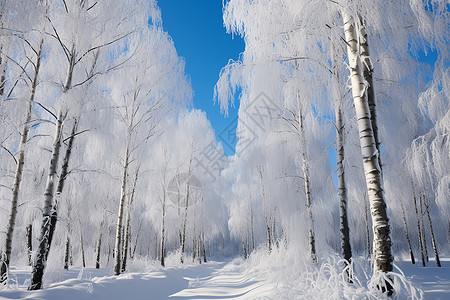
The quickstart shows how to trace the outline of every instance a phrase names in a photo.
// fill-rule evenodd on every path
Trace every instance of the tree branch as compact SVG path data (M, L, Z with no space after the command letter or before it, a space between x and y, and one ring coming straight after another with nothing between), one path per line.
M1 147L8 153L9 153L14 160L17 165L17 161L16 158L15 158L13 153L8 149L4 146L2 144Z
M67 14L68 12L69 14L68 9L68 8L65 0L63 0L64 6Z
M98 1L97 0L94 4L89 7L86 11L88 11L97 5Z
M35 101L33 102L39 105L39 106L45 110L50 114L56 119L58 119L56 115L52 112L39 102Z
M130 35L136 31L134 30L130 32L109 42L103 44L98 46L93 47L88 50L82 55L81 55L79 59L77 60L76 61L74 65L75 65L79 62L89 53L93 51L104 47L112 44Z
M61 46L65 54L68 61L70 62L69 52L70 52L68 48L64 44L60 38L58 33L51 20L48 16L47 18L51 25L55 34L56 35L48 34L51 36L57 39Z
M0 52L0 53L10 60L20 68L23 72L22 74L26 74L25 75L29 80L31 83L32 81L31 77L27 74L26 70L17 62L6 54L1 51Z
M91 130L87 129L85 130L84 130L80 132L74 134L64 139L63 142L64 142L69 139L81 134L87 132Z

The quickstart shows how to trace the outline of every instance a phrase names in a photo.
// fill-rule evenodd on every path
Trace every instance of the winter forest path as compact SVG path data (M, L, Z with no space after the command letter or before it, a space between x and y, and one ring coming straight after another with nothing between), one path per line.
M12 270L19 287L0 291L0 299L29 299L38 300L42 299L49 300L71 300L94 299L98 300L125 299L236 299L249 299L257 297L263 297L273 291L273 287L262 282L261 278L253 278L249 273L245 271L241 264L235 264L231 262L219 262L213 261L205 264L170 267L145 273L131 273L123 274L117 277L111 275L109 270L100 270L90 269L66 271L60 274L62 281L51 285L42 290L30 292L26 291L26 287L29 281L29 268Z

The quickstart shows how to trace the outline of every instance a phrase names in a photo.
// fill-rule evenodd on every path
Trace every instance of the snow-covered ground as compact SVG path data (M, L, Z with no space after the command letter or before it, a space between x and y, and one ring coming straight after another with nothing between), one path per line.
M421 262L418 262L413 266L409 261L395 262L402 270L407 278L421 287L425 295L424 299L439 299L446 300L450 299L450 258L441 259L442 268L437 267L434 260L429 262L428 266L424 268L421 266Z
M266 284L260 279L253 278L245 274L242 269L242 265L223 262L213 261L205 264L182 267L174 267L141 273L128 273L116 277L112 275L112 270L78 269L62 272L63 281L52 284L44 290L29 292L25 291L29 281L30 268L13 269L12 274L18 284L0 292L0 299L53 299L57 300L102 299L165 299L169 298L176 299L220 299L227 298L246 299L270 295L271 286Z
M112 276L112 270L103 269L99 270L87 268L53 272L47 277L47 281L55 281L43 290L28 292L26 288L29 282L30 267L22 268L12 268L10 284L7 288L0 291L0 299L22 299L45 300L120 299L257 299L310 299L313 294L318 299L323 299L324 295L331 295L330 299L344 299L348 298L361 299L372 298L367 291L363 291L360 285L348 290L341 283L337 285L342 287L341 291L324 291L333 288L334 283L318 283L310 280L322 280L335 281L334 274L325 264L321 271L314 272L307 268L308 272L316 274L299 280L290 278L295 274L293 266L287 266L287 273L283 267L265 263L266 267L262 267L261 261L244 261L240 258L230 261L213 261L200 265L174 266L163 269L157 268L151 271L140 273L129 273L118 276ZM416 297L422 295L424 299L450 299L450 259L444 259L442 268L434 267L430 260L429 267L423 268L417 264L413 266L408 262L396 262L407 278L411 280L416 287L420 287L424 293L417 292ZM398 295L397 299L407 299L402 295ZM325 278L319 274L326 274Z

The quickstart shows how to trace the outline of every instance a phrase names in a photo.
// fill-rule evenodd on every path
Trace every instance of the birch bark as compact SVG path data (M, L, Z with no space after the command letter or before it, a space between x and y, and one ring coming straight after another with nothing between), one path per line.
M70 242L69 231L67 234L65 246L64 266L64 269L67 270L69 269L70 257Z
M367 102L366 87L362 71L361 63L361 59L358 46L358 39L355 28L355 23L353 17L343 9L342 14L344 22L345 39L347 46L347 52L349 63L352 92L356 114L360 140L364 169L367 188L371 211L373 231L374 232L373 249L374 253L373 257L374 275L380 272L390 272L393 268L392 262L390 228L382 186L381 177L381 171L378 159L379 153L377 150L372 127L369 107ZM388 293L392 293L392 286L386 281L377 285L381 290L387 289Z
M422 238L422 230L421 226L420 217L417 205L417 201L413 185L412 184L413 198L415 211L417 219L418 236L418 240L419 246L421 252L422 266L425 267L426 265L424 251L423 243Z
M121 195L119 205L118 215L118 219L116 229L116 235L114 253L115 262L114 269L115 275L119 275L121 270L121 251L122 227L124 211L124 207L126 195L126 189L127 177L129 162L129 145L127 145L125 155L125 159L123 168L123 172L121 190Z
M9 266L11 256L13 235L15 227L15 222L17 214L17 209L21 180L22 182L23 169L25 161L25 147L28 139L29 125L31 120L32 110L41 63L43 44L43 37L41 39L37 56L35 71L31 89L30 97L28 103L25 121L23 126L19 148L19 156L17 162L17 166L15 174L12 194L11 207L8 224L6 232L5 247L5 260L3 261L0 273L0 282L3 282L7 278L6 273Z
M33 249L32 244L32 228L33 228L31 223L27 226L26 231L27 245L28 263L30 267L32 264L32 253Z
M123 249L124 254L123 255L122 272L125 272L127 267L127 256L129 252L129 248L131 243L131 236L130 231L131 223L130 225L131 213L131 207L134 201L134 197L136 189L137 181L139 176L139 172L140 166L138 166L136 170L135 176L131 193L129 198L127 210L127 221L126 225L124 242Z
M189 178L186 182L186 198L183 217L184 217L183 221L183 225L181 235L181 251L180 260L182 264L184 261L184 257L186 238L186 234L187 220L189 203L190 189L190 182L189 180L191 175L191 171L193 156L192 158L193 152L193 147L191 147L191 154L189 162L188 174Z
M55 133L55 137L49 169L44 196L43 219L41 227L41 235L39 241L39 246L35 256L32 268L31 282L28 290L37 290L42 288L42 279L46 265L48 253L49 251L51 238L51 227L53 227L52 221L57 220L51 216L56 212L53 209L54 185L57 174L57 166L60 154L61 142L61 134L64 116L60 113L56 123Z
M346 261L350 262L352 255L349 232L347 212L347 192L345 180L344 157L345 159L344 146L344 127L342 115L342 96L340 90L340 81L339 74L337 70L337 60L335 54L334 44L333 43L331 53L332 59L333 83L335 99L336 134L336 144L337 166L338 190L338 195L340 203L340 221L341 243L341 247L343 256Z
M403 203L401 203L402 215L404 225L404 229L406 237L410 252L410 256L412 264L415 264L415 260L414 255L411 244L407 223L405 209Z
M312 262L317 262L317 258L315 244L314 222L312 210L311 187L309 171L307 161L306 144L305 135L303 124L303 116L301 106L298 95L297 94L299 108L298 117L299 121L300 141L301 146L302 166L304 178L305 193L306 199L306 205L308 217L309 227L309 238L310 254Z
M360 16L359 35L360 58L361 57L363 75L367 85L367 100L369 108L370 113L370 117L376 148L380 154L380 143L379 138L377 121L376 104L376 100L374 88L373 77L373 66L370 57L367 32L364 24L364 20ZM378 159L381 170L382 167L381 160L379 154Z
M95 268L98 269L100 268L100 262L101 248L102 238L102 234L100 231L100 233L97 244L96 255L96 261ZM102 223L101 225L103 225Z
M430 211L428 200L425 199L425 194L423 194L423 196L425 204L425 208L429 223L431 238L432 238L432 242L433 250L435 255L435 259L437 266L437 267L441 267L441 265L437 247L437 244L435 238L432 222L432 219L430 215Z
M166 202L165 204L166 199L165 190L163 191L162 210L162 220L161 239L161 264L164 268L165 264L165 224L165 220L166 206L165 208Z

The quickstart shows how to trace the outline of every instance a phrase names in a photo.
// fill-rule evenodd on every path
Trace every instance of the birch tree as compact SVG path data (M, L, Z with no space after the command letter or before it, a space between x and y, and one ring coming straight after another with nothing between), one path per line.
M41 230L40 245L34 261L32 272L32 278L29 289L33 290L42 288L42 280L54 229L57 219L57 204L54 200L54 183L56 178L57 166L60 154L62 131L63 124L71 110L76 111L81 109L75 105L84 101L72 102L72 108L69 103L74 95L72 89L89 83L99 72L92 71L83 76L83 69L90 62L94 70L98 57L94 52L113 44L123 38L122 26L118 26L119 36L114 37L108 36L108 32L104 35L97 36L88 41L80 34L84 26L90 26L90 29L101 28L111 21L120 24L120 20L97 18L100 7L96 6L97 3L89 3L85 1L81 1L62 7L55 6L47 18L53 31L50 35L54 38L57 46L67 60L67 69L63 83L60 87L60 100L58 112L53 115L56 120L56 127L54 135L54 142L44 198L43 218ZM58 13L58 10L62 10L62 20L51 13ZM64 167L68 162L63 165L62 173L64 171ZM69 23L63 23L68 20L72 21ZM58 193L62 192L62 184L61 189ZM64 176L61 180L65 180ZM129 30L129 27L124 29Z
M132 251L129 248L130 243L131 239L130 235L131 235L130 231L131 209L135 198L136 188L140 170L140 166L138 166L135 172L135 176L132 185L131 191L128 198L127 209L127 220L125 228L125 235L123 249L123 251L122 272L126 272L127 260L127 256L129 255L129 251ZM98 242L99 248L101 244L101 235ZM98 253L98 257L97 262L99 261L99 255ZM100 250L97 252L100 253Z
M335 115L336 121L335 125L336 129L336 147L337 163L338 185L338 195L340 203L340 216L341 248L344 259L350 262L352 255L349 230L347 208L347 203L348 199L347 194L347 190L345 178L344 161L344 130L342 106L343 106L342 99L342 95L340 89L340 79L337 64L335 49L334 45L331 45L332 68L333 72L332 76L333 78L333 85L335 101Z
M12 192L11 209L5 243L5 260L2 264L0 278L5 278L7 269L9 267L15 223L17 212L17 208L20 188L25 160L25 148L28 140L28 136L32 114L32 110L33 106L41 61L43 45L43 37L41 39L36 56L36 60L33 81L32 81L30 97L28 102L25 120L22 131L19 147L19 155L16 163L17 167L14 178L14 183Z
M133 56L129 67L122 72L116 74L117 81L111 85L112 97L117 106L116 113L122 128L125 147L123 149L122 163L121 188L116 231L114 252L115 262L115 275L120 274L121 262L121 252L123 247L121 243L125 200L129 192L128 175L133 165L142 161L146 148L154 134L162 134L161 122L177 110L179 104L189 100L190 94L189 84L184 76L184 66L180 61L168 36L158 26L141 31L139 35L134 36L131 44L133 49ZM154 54L148 57L148 51ZM129 76L129 72L134 75Z
M160 193L159 198L160 196L161 212L161 246L160 244L161 250L161 258L160 262L163 267L165 266L166 246L166 220L167 204L166 199L167 201L168 187L169 165L171 157L170 158L169 154L164 144L164 149L162 150L164 159L162 168L161 172Z
M55 136L53 145L52 156L50 163L47 179L46 187L44 195L43 218L41 228L41 235L39 239L39 246L33 262L32 276L29 290L34 290L41 289L42 285L42 278L44 274L45 265L47 260L54 229L53 229L56 224L56 212L53 206L53 199L55 184L57 173L57 166L60 154L61 143L61 139L63 120L66 116L61 114L58 117L54 136Z
M354 18L347 11L342 11L344 26L345 37L347 45L347 53L351 72L350 77L352 85L352 96L353 96L360 138L361 147L369 199L370 203L374 236L373 246L374 256L374 274L380 271L385 273L393 270L391 249L390 228L387 213L386 203L384 198L381 180L381 171L378 159L379 153L375 144L369 109L366 96L365 85L362 72L360 53L358 47L358 38L356 34ZM387 290L391 294L393 288L388 281L375 284L383 290Z
M17 159L13 156L16 166L12 188L11 205L6 232L6 237L4 247L5 255L1 257L0 278L0 282L4 282L7 278L7 271L10 263L19 196L25 162L25 151L26 151L30 128L37 120L32 120L35 101L36 89L38 85L43 49L45 27L39 23L45 15L45 9L46 5L42 3L32 4L27 9L20 9L12 3L1 2L0 11L0 25L4 35L1 40L0 51L0 70L1 74L0 83L0 95L3 101L7 101L12 102L16 96L20 97L21 93L14 92L18 85L19 81L24 81L28 95L23 100L26 104L24 108L25 112L19 112L25 115L23 121L20 125L20 139L18 147ZM29 14L30 18L36 18L32 21L24 20L23 25L15 19L14 12L19 17ZM7 64L8 62L21 70L17 78L14 71L10 69L7 79ZM19 46L18 53L9 53L8 49L17 50L13 43L15 43ZM25 56L28 62L24 63L19 58ZM12 154L12 152L2 145L2 148ZM13 82L7 85L7 81ZM15 105L21 108L23 105Z

